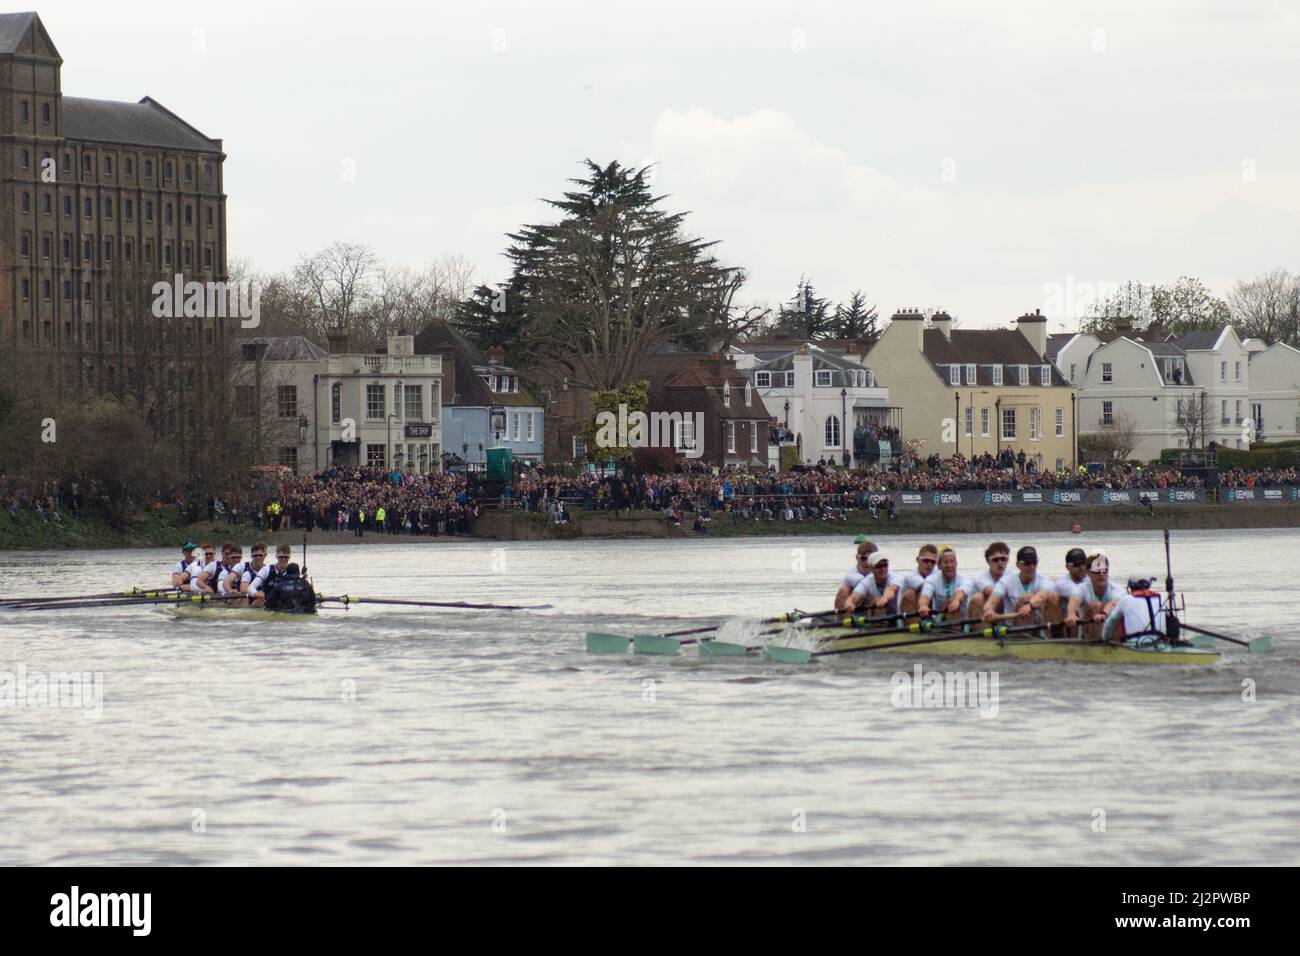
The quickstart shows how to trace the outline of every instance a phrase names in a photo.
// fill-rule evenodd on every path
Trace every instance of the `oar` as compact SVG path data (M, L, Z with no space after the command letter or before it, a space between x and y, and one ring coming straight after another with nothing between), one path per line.
M248 595L223 595L188 593L159 595L155 597L141 596L133 598L105 599L67 602L50 604L29 604L6 608L15 611L76 609L166 605L191 602L202 603L245 599Z
M484 603L423 601L361 596L342 595L338 596L318 596L318 602L334 601L342 603L346 606L352 604L370 604L467 609L509 610L540 610L552 608L552 604L526 605L507 605Z
M135 588L129 591L110 592L98 594L57 596L0 598L0 606L18 606L26 604L41 604L74 601L136 597L150 597L176 593L181 589L173 588L145 589Z
M1000 625L994 625L977 632L964 631L944 633L936 636L857 648L831 649L822 651L808 650L778 645L766 645L763 650L764 657L775 662L803 664L811 662L814 658L833 654L850 653L911 647L927 644L983 637L1000 639L1009 634L1041 630L1044 625L1033 625L1015 628L1010 628ZM953 622L948 628L964 626L965 622Z
M1191 642L1194 647L1213 647L1216 639L1247 648L1249 652L1254 653L1268 652L1274 650L1272 636L1265 635L1249 640L1243 640L1193 626L1180 621L1180 629L1191 631L1198 635Z

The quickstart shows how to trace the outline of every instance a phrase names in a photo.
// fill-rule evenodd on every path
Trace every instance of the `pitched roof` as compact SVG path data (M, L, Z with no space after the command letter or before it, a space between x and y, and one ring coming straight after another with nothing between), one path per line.
M1051 361L1055 361L1061 349L1073 338L1076 333L1050 333L1047 338L1047 353L1046 357Z
M242 345L262 344L267 346L263 356L264 361L313 361L326 358L328 353L304 336L258 336L237 338L232 343L232 349L239 350Z
M802 346L792 349L787 346L783 348L762 348L753 352L757 360L753 370L792 370L794 357L802 350ZM866 367L851 359L844 358L814 345L809 345L808 350L812 357L814 370L864 370Z
M477 407L504 406L539 407L539 401L521 385L519 392L493 392L482 379L478 370L490 366L490 359L479 347L443 320L434 320L414 338L414 354L441 354L442 347L451 347L453 351L455 393L444 401L444 405ZM512 368L507 374L515 374Z
M0 55L7 54L11 55L18 52L18 48L37 16L35 12L20 12L14 13L0 14Z
M1185 333L1180 337L1175 338L1171 336L1166 339L1185 351L1198 350L1212 350L1222 335L1226 327L1213 330L1196 330Z
M146 97L137 103L132 103L63 96L60 118L60 132L68 139L137 145L215 153L221 153L220 141L211 139L151 98Z
M663 384L652 391L652 406L674 405L672 396L674 392L689 391L701 398L718 419L767 420L771 417L758 390L752 386L745 371L736 369L735 364L719 356L713 355L699 358ZM723 387L727 384L731 386L731 402L729 406L722 402ZM748 385L749 403L744 402ZM676 410L692 410L684 407Z
M1053 386L1069 385L1060 374L1043 356L1039 356L1024 335L1017 329L952 329L948 338L940 329L926 329L923 333L923 355L938 371L940 366L961 365L977 365L977 385L993 385L991 366L1001 366L1003 386L1012 384L1012 378L1008 373L1007 368L1023 365L1033 367L1048 364L1050 369L1050 381ZM1036 385L1040 385L1041 379L1031 373L1031 381ZM949 377L941 374L941 378L947 383ZM963 374L962 385L969 384Z

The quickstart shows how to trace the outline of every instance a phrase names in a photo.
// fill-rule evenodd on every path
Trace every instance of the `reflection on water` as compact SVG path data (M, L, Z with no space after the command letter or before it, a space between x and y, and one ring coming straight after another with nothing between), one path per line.
M1297 686L1300 670L1288 570L1261 570L1261 558L1294 554L1300 536L1287 531L1181 532L1175 539L1175 572L1196 623L1237 634L1274 633L1278 652L1252 658L1231 652L1214 669L1139 668L925 659L924 670L997 670L999 702L992 720L971 708L895 708L890 677L915 663L899 656L845 655L805 669L732 659L587 657L582 635L593 628L647 632L825 606L852 558L851 537L582 543L465 543L312 548L312 571L321 592L556 605L541 613L443 611L359 606L300 623L178 621L166 609L122 608L0 615L0 671L16 676L74 671L102 677L102 717L69 707L0 705L0 864L591 862L1239 864L1300 862ZM0 554L3 594L88 593L164 581L171 551ZM1118 576L1134 565L1164 571L1160 536L1114 532L1082 541L1108 550ZM1078 536L1034 535L1049 573ZM967 570L978 570L984 538L949 536ZM898 568L922 540L879 538Z

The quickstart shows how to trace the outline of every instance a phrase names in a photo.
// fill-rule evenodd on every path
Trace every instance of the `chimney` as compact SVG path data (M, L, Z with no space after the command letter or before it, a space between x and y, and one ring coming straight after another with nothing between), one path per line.
M924 317L919 310L910 307L895 312L891 318L891 324L899 323L900 330L910 323L914 331L915 348L919 351L923 350Z
M331 354L346 354L349 349L349 336L347 330L335 330L326 332L327 346L327 351Z
M945 339L950 340L951 338L952 317L945 311L940 310L931 317L932 326L942 332Z
M455 399L456 376L455 363L456 349L454 345L446 344L438 347L438 352L442 360L442 390L443 402L448 405L453 404Z
M387 354L391 356L411 356L415 355L414 346L414 336L407 334L405 330L401 330L396 336L387 336Z
M490 365L504 365L505 355L505 351L503 347L499 345L493 345L487 351L488 360Z
M1016 321L1017 328L1029 342L1040 359L1045 359L1047 348L1047 320L1037 308L1033 314L1027 313L1019 317Z

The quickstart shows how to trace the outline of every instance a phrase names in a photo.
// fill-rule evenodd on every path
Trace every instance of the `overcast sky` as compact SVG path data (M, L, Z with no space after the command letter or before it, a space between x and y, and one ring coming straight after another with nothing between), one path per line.
M1235 279L1279 266L1300 269L1300 5L1282 0L1025 3L711 0L558 0L290 3L61 0L37 8L63 58L64 94L133 101L149 94L225 146L230 251L269 271L289 268L298 256L340 239L366 242L388 261L418 265L446 252L464 254L487 282L504 278L504 232L549 215L537 199L558 195L584 158L658 163L655 185L699 234L719 241L721 257L748 270L750 299L772 302L788 298L802 273L834 300L862 287L885 315L902 306L946 308L968 327L1004 324L1025 310L1078 314L1098 284L1197 276L1222 293Z

